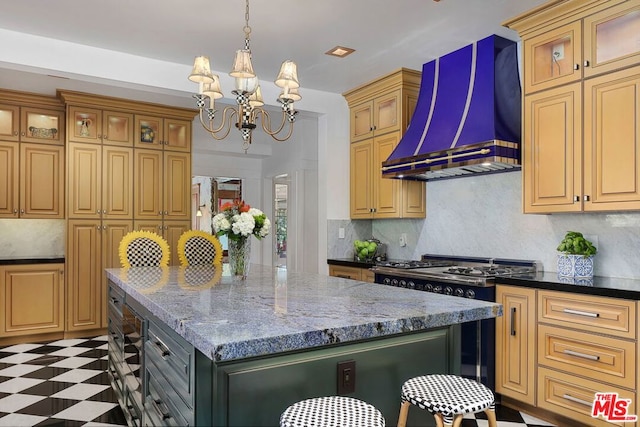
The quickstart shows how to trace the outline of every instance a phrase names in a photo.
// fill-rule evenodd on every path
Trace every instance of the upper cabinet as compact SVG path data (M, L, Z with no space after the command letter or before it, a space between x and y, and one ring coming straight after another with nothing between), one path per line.
M638 102L640 91L640 0L570 1L550 2L504 24L519 32L523 40L525 98L524 103L522 159L523 167L523 211L527 213L640 210L640 107Z
M0 189L0 218L64 218L64 115L64 105L55 98L34 94L4 90L0 90Z
M424 218L426 213L426 191L424 182L382 178L381 170L382 164L396 147L407 128L416 106L421 76L419 72L405 69L401 69L343 94L347 100L350 110L350 215L352 219L395 218Z
M637 1L568 1L535 11L535 15L526 14L506 23L506 25L518 30L523 39L524 73L524 85L526 94L577 81L600 74L637 64L640 59L640 44L637 36L640 32L640 6ZM555 11L552 15L546 14L551 8Z
M45 143L45 144L64 145L65 128L64 123L64 107L57 99L40 95L6 90L0 90L0 140L5 141Z
M113 111L77 106L70 106L68 113L68 129L69 131L68 140L74 142L101 143L109 145L133 146L133 114L125 112Z
M135 115L135 148L145 148L189 152L191 151L191 121L151 116Z

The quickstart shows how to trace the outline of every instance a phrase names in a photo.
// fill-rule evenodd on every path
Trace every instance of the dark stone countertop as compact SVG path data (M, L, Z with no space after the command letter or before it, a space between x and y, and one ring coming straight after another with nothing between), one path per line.
M51 257L4 257L0 258L0 265L15 265L38 264L56 264L65 262L65 258L58 256Z
M358 261L351 258L342 258L340 259L327 259L327 264L332 265L360 268L365 268L365 269L373 267L376 263L372 261L370 262Z
M500 278L497 283L541 289L552 290L602 296L635 300L640 300L640 279L619 278L596 276L590 279L559 277L556 272L540 272L536 274L520 275Z

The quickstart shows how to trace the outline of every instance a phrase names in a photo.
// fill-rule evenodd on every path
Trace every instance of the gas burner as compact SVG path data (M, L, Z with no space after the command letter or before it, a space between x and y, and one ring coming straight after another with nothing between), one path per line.
M388 261L382 261L377 263L376 265L382 267L388 267L402 269L410 269L425 268L430 267L451 265L451 262L437 261L428 261L406 260L390 260Z
M496 265L492 265L488 266L453 266L445 270L444 273L471 276L480 276L487 277L504 276L514 274L521 272L529 271L530 269L504 267Z

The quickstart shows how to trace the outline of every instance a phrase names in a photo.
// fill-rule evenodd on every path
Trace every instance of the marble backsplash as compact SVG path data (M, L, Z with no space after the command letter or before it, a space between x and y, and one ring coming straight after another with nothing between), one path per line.
M557 271L555 249L567 231L578 231L594 242L598 250L595 260L595 275L628 278L640 278L640 264L636 261L640 250L640 212L582 213L543 215L522 214L521 171L498 174L475 176L438 181L427 182L427 219L420 220L328 220L328 258L347 258L353 256L352 243L354 239L376 238L387 243L387 257L401 259L419 259L421 255L427 253L447 255L478 256L501 258L530 259L541 261L545 271ZM407 235L407 246L399 247L399 240L402 233ZM345 239L338 238L338 232L341 227L345 229Z
M65 257L65 247L66 225L65 220L43 219L0 219L0 258L8 258L23 257L28 258L47 257Z

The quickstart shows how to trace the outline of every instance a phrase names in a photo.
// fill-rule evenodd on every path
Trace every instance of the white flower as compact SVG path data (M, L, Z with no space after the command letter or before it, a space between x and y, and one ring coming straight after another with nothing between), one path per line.
M262 215L264 213L260 210L255 208L250 208L248 212L248 213L254 217Z
M265 218L264 223L260 231L259 232L260 237L264 237L268 235L270 231L271 225L270 220L267 218Z
M238 215L234 215L232 219L232 230L234 234L240 234L243 236L247 236L253 233L255 225L255 220L253 216L247 212L243 212Z
M216 233L220 231L226 231L230 229L231 225L229 221L224 213L219 213L213 217L212 222L213 228Z

